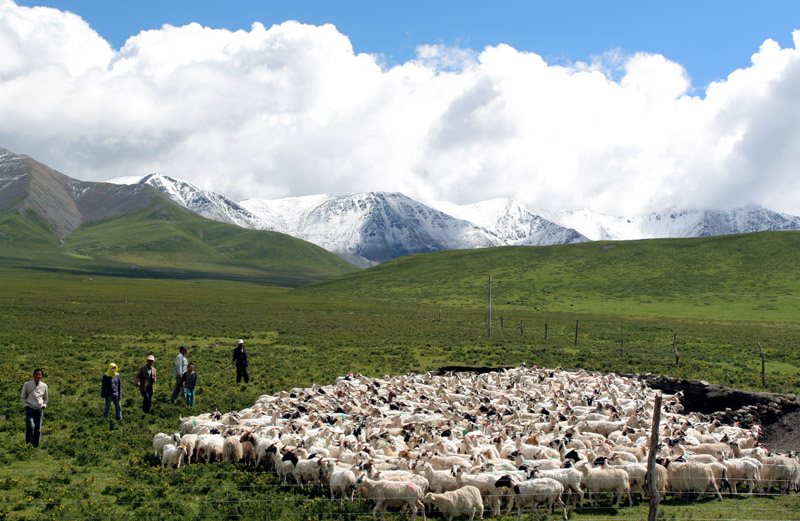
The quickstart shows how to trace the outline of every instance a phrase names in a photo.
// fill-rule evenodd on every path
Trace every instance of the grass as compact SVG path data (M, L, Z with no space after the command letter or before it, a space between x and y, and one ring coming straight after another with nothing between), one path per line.
M135 517L337 519L362 519L369 503L333 505L317 495L278 486L271 475L250 473L236 466L198 465L175 472L162 471L149 449L154 433L175 431L179 416L196 412L237 410L252 405L261 394L331 382L337 376L356 371L372 376L429 370L448 365L513 366L523 363L620 372L653 372L754 390L800 392L800 326L792 306L800 292L793 267L797 234L759 234L723 240L666 241L546 248L510 248L413 256L340 278L295 290L235 278L230 271L205 278L182 278L151 271L149 276L132 277L80 269L82 260L45 270L25 268L7 259L0 261L0 434L0 519ZM662 507L663 519L798 519L796 495L691 503L669 500ZM19 389L35 367L44 367L51 394L40 451L25 445ZM186 345L199 376L195 410L169 403L171 367L179 345ZM123 379L123 424L101 418L100 377L109 361L119 364ZM143 416L132 382L133 373L152 352L160 375L153 416ZM251 385L235 385L233 369L227 369L237 338L244 338L251 358ZM644 518L647 506L643 503L631 509L571 512L571 519ZM495 280L492 337L487 339L487 272ZM762 388L757 340L765 347L768 385ZM685 266L691 259L702 266L703 276L684 282L699 267ZM672 342L676 333L681 365L674 365ZM611 251L614 261L601 261Z

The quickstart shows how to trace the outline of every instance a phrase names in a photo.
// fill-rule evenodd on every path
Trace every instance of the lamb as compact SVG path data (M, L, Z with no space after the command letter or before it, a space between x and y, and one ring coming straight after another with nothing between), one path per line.
M443 514L451 521L456 517L460 515L469 515L470 521L473 521L475 514L479 512L479 519L483 519L484 506L480 491L476 487L468 485L459 489L442 493L427 493L422 499L423 504L432 504Z
M176 445L180 443L181 437L179 433L168 434L162 433L158 433L154 436L153 443L154 456L161 456L163 449L167 444L171 444Z
M517 521L521 519L522 510L527 506L531 506L534 513L538 519L542 519L537 510L537 506L541 503L549 503L549 508L548 514L552 513L553 505L557 504L562 508L563 518L566 521L567 517L566 509L561 496L564 490L563 486L557 481L551 478L544 477L518 482L514 481L510 476L506 475L495 481L495 488L502 488L506 487L512 490L514 499L517 505Z
M375 501L373 512L373 518L376 512L381 511L381 521L385 521L385 515L387 507L394 506L406 506L412 511L412 521L416 519L417 511L422 510L423 521L426 520L425 508L421 500L424 494L423 490L412 482L399 482L370 479L362 475L354 484L354 488Z
M708 466L704 464L695 462L671 462L667 461L667 481L668 489L673 492L673 496L679 496L684 492L694 492L698 493L698 501L707 492L711 489L715 492L721 502L722 497L717 487L715 478L712 469Z
M177 447L172 444L168 444L163 447L162 456L162 469L168 466L171 468L179 468L186 453L186 449L185 446L181 445Z

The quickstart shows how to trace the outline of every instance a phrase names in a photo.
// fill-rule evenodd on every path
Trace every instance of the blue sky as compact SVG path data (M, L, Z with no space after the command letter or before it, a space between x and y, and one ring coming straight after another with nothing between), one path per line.
M94 0L24 1L17 4L50 6L77 13L118 50L129 37L143 30L159 29L164 23L179 26L194 22L213 28L248 29L257 20L268 26L290 20L315 25L330 23L351 40L355 52L383 55L390 66L414 58L416 47L423 44L443 44L481 50L488 45L507 44L518 50L535 52L551 63L589 61L591 56L615 49L628 53L639 51L660 54L683 65L691 76L694 87L701 89L712 81L723 79L732 71L748 65L750 57L764 40L771 38L785 47L791 44L793 30L800 27L800 2L792 0L757 2L736 0L642 2L610 0L604 1L590 0L557 2L515 1L364 1L296 0L292 1L238 0L227 2L199 0L151 0L103 2Z
M800 1L543 2L317 1L270 2L0 0L0 100L0 143L0 147L32 157L72 177L93 182L158 173L186 180L234 199L292 197L334 192L397 191L416 198L466 204L494 198L513 198L535 209L566 210L585 208L616 215L634 216L671 207L728 209L751 203L800 216L800 49Z

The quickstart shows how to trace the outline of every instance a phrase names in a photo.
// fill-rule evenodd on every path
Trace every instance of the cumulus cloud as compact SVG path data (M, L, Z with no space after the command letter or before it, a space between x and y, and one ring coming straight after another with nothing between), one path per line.
M730 207L754 201L772 209L800 215L800 147L795 146L800 136L800 52L800 31L794 33L794 48L784 49L769 39L754 53L751 64L697 94L684 67L659 55L610 51L585 64L550 65L541 56L502 45L477 51L436 45L420 46L416 59L385 69L377 56L355 53L348 38L331 25L311 26L289 21L268 28L257 22L248 30L234 32L192 24L141 32L116 51L80 17L53 9L20 7L10 0L0 0L0 147L31 156L73 177L97 181L156 172L191 181L235 199L295 196L326 192L399 191L411 196L467 203L497 197L513 197L534 207L556 210L587 207L608 213L633 215L667 207Z

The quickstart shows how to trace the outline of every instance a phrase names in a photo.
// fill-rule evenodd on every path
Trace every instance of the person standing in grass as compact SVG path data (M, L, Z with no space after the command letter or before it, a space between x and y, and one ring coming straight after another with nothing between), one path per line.
M43 413L48 401L48 385L41 381L43 377L43 370L38 368L33 371L33 379L24 383L21 394L21 401L26 413L26 442L38 448L41 436L41 426L43 418Z
M154 384L156 380L156 369L154 366L155 359L153 355L149 355L146 360L146 364L140 367L135 377L135 384L139 389L142 395L143 399L142 407L145 414L151 414L152 400L154 389Z
M122 420L122 413L120 401L121 399L121 379L119 374L117 365L113 363L109 363L107 371L102 380L101 397L105 399L105 406L103 414L104 418L108 418L109 414L110 405L113 401L115 408L115 416L117 420Z
M174 373L175 383L171 397L171 402L174 404L179 394L183 394L185 397L184 389L183 376L186 372L188 367L188 362L186 356L188 350L187 347L182 345L179 349L179 353L176 358L174 364Z
M248 366L249 368L248 356L242 339L239 339L237 346L233 351L232 364L235 364L236 368L236 383L240 383L243 378L245 383L249 383Z
M183 375L183 384L185 392L185 398L187 406L193 407L195 390L197 379L197 374L194 370L194 364L190 363L189 362L187 371Z

